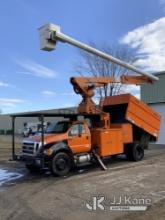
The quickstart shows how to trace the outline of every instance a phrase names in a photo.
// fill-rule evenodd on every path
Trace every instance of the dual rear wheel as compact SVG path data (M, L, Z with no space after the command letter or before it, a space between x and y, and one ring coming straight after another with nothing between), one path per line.
M144 148L140 143L136 142L129 144L126 146L125 153L128 160L138 162L136 161L141 161L143 159L144 155Z

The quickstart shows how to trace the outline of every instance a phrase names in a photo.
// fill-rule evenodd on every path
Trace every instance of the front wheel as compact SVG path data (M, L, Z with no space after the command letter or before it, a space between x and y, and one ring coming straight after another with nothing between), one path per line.
M68 174L71 168L71 159L69 155L67 153L63 152L60 152L56 154L52 160L51 165L51 171L53 175L62 176L64 176Z

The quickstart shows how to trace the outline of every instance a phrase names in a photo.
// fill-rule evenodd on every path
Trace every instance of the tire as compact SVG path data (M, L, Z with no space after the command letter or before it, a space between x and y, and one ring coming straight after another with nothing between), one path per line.
M138 162L136 161L141 161L143 159L144 155L144 150L143 146L138 143L133 143L129 145L128 145L125 153L127 157L128 160Z
M144 134L141 136L140 143L143 147L144 149L148 149L149 144L150 136L149 134Z
M138 143L135 143L133 146L132 153L132 157L133 161L138 162L136 161L141 161L143 159L144 155L144 147Z
M66 176L69 172L71 168L71 159L69 155L67 153L63 152L60 152L56 154L53 158L51 164L51 171L53 175L58 176Z

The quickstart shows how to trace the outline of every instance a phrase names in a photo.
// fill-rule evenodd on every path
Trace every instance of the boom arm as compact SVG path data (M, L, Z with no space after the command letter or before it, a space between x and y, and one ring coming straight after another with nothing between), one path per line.
M123 75L118 79L113 78L115 77L72 77L70 80L71 83L75 92L76 93L81 95L83 99L79 106L78 111L81 113L89 113L87 114L102 112L100 109L101 108L96 107L95 103L93 102L92 98L94 95L94 89L105 86L110 83L132 84L141 85L139 84L148 83L152 83L152 80L151 80L144 76L127 76Z
M46 51L50 51L54 50L57 42L59 41L65 43L67 43L86 51L102 58L109 61L117 64L130 70L135 72L139 74L147 77L152 80L158 80L159 78L149 73L143 71L139 69L134 66L124 62L121 60L116 58L97 49L92 47L66 35L66 34L61 33L60 28L59 26L50 23L48 24L43 26L39 28L40 35L41 49Z

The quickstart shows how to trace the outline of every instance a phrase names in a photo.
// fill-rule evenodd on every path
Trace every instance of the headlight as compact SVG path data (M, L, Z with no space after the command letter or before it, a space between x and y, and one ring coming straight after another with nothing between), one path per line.
M53 149L49 148L50 149L45 149L44 152L45 155L51 156L53 153Z

